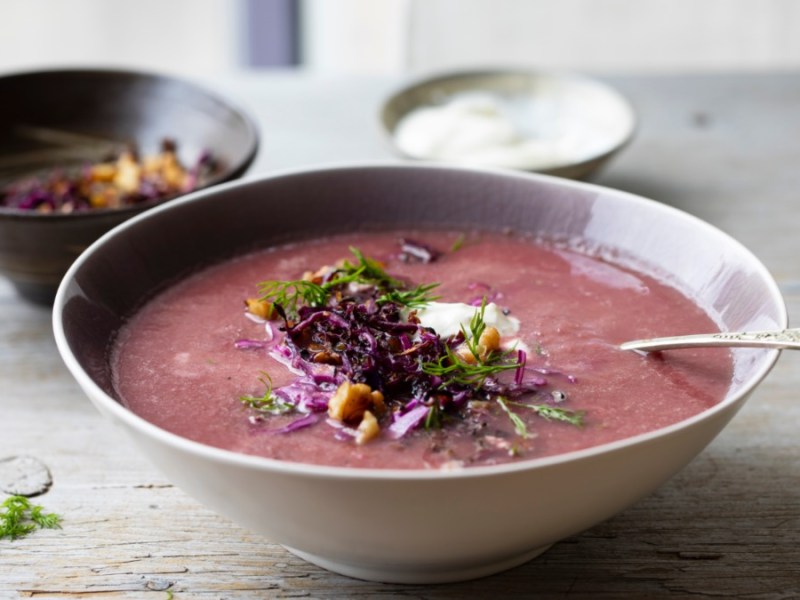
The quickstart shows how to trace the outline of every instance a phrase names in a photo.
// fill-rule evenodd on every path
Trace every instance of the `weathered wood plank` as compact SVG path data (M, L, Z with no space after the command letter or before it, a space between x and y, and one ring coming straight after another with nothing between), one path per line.
M5 281L0 282L0 457L23 453L40 459L52 470L53 487L36 501L64 516L63 529L41 531L25 539L0 541L0 598L167 598L167 589L179 598L395 598L536 597L584 599L693 597L787 599L800 597L800 444L796 429L800 419L800 353L787 353L730 426L693 463L655 493L609 521L562 542L535 561L499 575L463 584L435 586L378 585L337 576L301 561L271 541L247 532L202 507L168 482L138 454L128 438L99 416L70 378L54 349L48 311L21 303ZM639 192L691 212L729 231L758 254L779 280L792 315L800 315L800 213L797 209L800 146L787 124L799 122L800 74L768 76L619 78L615 80L633 99L643 119L637 139L600 182ZM268 76L230 82L263 124L265 146L255 171L329 160L388 156L370 125L377 98L394 83L370 80L326 82L300 76ZM323 97L331 113L308 121Z

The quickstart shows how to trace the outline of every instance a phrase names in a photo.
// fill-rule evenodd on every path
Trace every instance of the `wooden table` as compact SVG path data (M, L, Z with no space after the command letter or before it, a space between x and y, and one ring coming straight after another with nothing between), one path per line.
M728 428L695 461L656 493L609 521L562 542L535 561L502 574L467 583L429 587L373 584L335 575L301 561L270 540L252 534L205 509L165 480L156 468L143 460L127 437L95 411L67 373L54 347L49 310L23 303L4 280L0 285L0 457L22 454L38 457L51 468L55 484L38 502L64 516L63 529L42 531L17 541L0 540L0 598L30 597L157 598L208 598L293 597L334 598L368 597L439 598L487 597L620 598L703 597L800 598L800 354L788 352ZM735 236L761 258L779 281L792 315L800 312L800 72L770 75L609 77L633 102L642 118L636 139L597 182L635 192L691 212ZM251 175L287 167L352 160L392 158L376 126L377 103L400 81L381 79L324 79L303 75L230 76L216 85L251 110L262 126L263 147Z

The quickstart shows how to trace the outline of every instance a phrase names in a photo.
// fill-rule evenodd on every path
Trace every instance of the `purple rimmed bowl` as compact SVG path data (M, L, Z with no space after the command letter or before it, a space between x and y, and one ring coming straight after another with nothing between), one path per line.
M771 369L780 354L774 350L734 349L734 379L725 398L712 408L676 424L616 442L556 456L501 465L446 471L357 469L319 466L247 456L189 441L146 422L116 401L108 361L108 345L127 316L162 287L196 268L256 248L296 238L350 231L358 225L409 228L425 225L453 228L507 228L559 237L577 236L640 258L713 312L724 330L785 328L788 316L778 287L764 266L746 248L716 228L676 209L623 192L541 175L416 165L358 165L288 172L250 181L225 184L175 201L127 221L97 241L71 267L59 289L54 308L54 329L58 348L69 370L99 411L125 428L141 451L176 485L209 507L316 564L352 577L389 582L424 583L462 580L494 573L528 561L558 541L603 521L648 494L686 465L721 431Z

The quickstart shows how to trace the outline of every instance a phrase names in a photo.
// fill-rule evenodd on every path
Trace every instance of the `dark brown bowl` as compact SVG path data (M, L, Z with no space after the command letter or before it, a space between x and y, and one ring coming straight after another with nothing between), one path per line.
M211 151L221 166L203 187L241 177L254 160L259 142L256 126L246 114L215 93L179 79L148 73L108 70L53 70L14 74L0 78L0 96L3 108L0 117L0 183L60 166L70 166L100 160L111 144L135 143L144 154L155 152L164 138L176 140L181 158L189 165L204 151ZM51 303L61 278L78 255L101 235L120 223L158 203L151 202L118 209L100 209L70 214L42 214L0 207L0 274L9 278L23 298L42 304ZM90 141L95 139L97 143L96 156Z

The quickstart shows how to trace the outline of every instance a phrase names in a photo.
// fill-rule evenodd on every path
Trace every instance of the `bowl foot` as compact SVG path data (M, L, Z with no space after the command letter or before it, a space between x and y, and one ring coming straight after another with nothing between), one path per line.
M284 546L288 551L302 559L330 571L353 578L384 583L417 584L436 584L457 582L475 579L495 574L507 570L525 563L545 552L552 545L546 545L512 557L489 563L461 567L445 568L434 570L429 566L417 569L411 568L397 568L356 565L329 559Z

